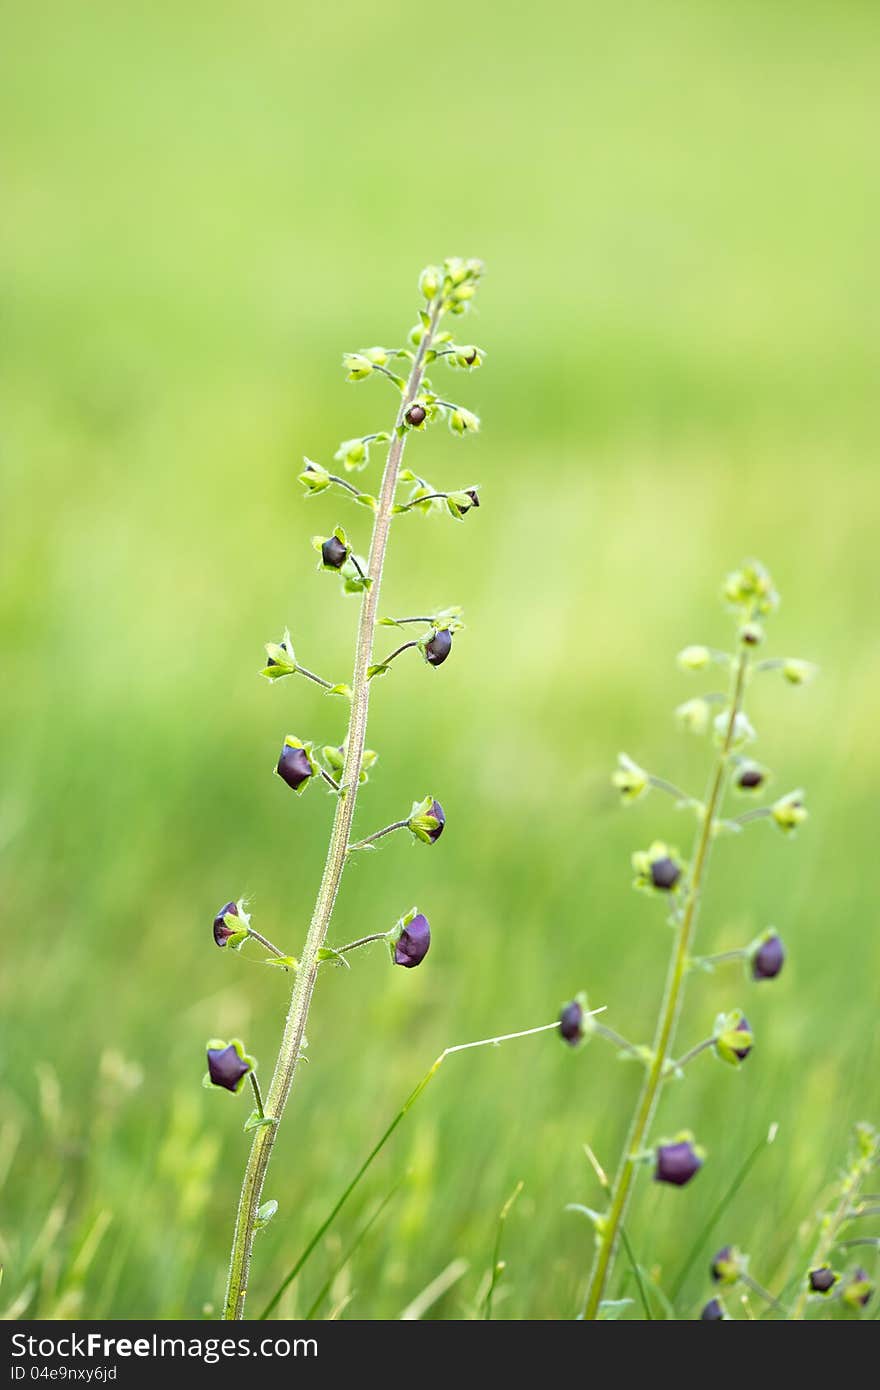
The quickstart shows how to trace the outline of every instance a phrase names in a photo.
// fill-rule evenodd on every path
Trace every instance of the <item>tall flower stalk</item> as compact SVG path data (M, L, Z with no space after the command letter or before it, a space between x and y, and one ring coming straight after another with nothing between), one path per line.
M742 751L755 735L743 708L749 680L754 671L781 670L792 683L801 683L811 672L806 662L754 662L754 652L763 639L762 620L776 608L777 597L768 573L754 562L727 578L726 596L738 619L738 649L732 654L701 646L687 647L678 658L684 669L699 670L717 664L728 670L729 690L689 701L678 710L683 723L697 732L714 730L716 749L704 801L690 796L664 778L651 775L623 754L613 779L625 802L635 801L653 788L671 795L679 806L696 812L697 832L689 865L674 850L659 842L633 857L637 888L672 902L673 946L652 1047L637 1048L620 1038L612 1039L619 1048L644 1060L645 1073L616 1174L610 1185L606 1212L594 1214L596 1252L582 1315L587 1320L600 1318L638 1167L653 1162L655 1180L683 1187L697 1174L704 1158L689 1132L650 1144L650 1133L663 1086L703 1051L712 1049L719 1058L737 1067L747 1058L753 1043L750 1027L739 1009L718 1017L711 1033L675 1061L674 1050L688 975L695 962L692 954L714 840L722 832L738 833L752 821L767 818L789 833L806 817L801 792L792 793L769 805L726 820L722 815L726 791L732 781L743 795L754 795L766 783L766 771L748 760ZM780 939L771 931L741 950L725 953L723 959L749 959L753 979L770 978L780 970L783 957ZM710 969L720 957L699 962Z
M360 611L351 685L334 685L299 665L288 633L281 643L267 645L268 663L263 673L272 681L300 673L332 694L350 699L348 727L342 746L328 745L321 750L288 735L276 771L298 793L320 775L337 800L321 882L299 960L285 955L251 930L243 904L229 904L220 919L230 934L216 944L238 947L253 938L273 952L266 961L294 972L290 1004L273 1072L261 1109L247 1122L254 1135L241 1186L228 1273L224 1319L241 1319L244 1313L255 1233L274 1212L276 1203L261 1205L265 1176L305 1042L305 1030L321 963L384 936L396 965L418 965L428 950L431 935L426 918L414 909L387 933L373 934L336 951L325 945L342 876L351 853L373 847L385 830L352 844L351 833L359 788L375 755L365 748L372 679L387 672L391 658L373 660L377 626L415 621L427 631L391 654L393 658L414 647L432 667L447 659L459 621L455 609L421 619L378 619L383 573L393 517L415 510L425 512L442 508L459 521L481 503L475 487L444 493L402 466L409 435L442 418L458 436L478 431L479 421L468 409L433 393L425 372L438 359L467 371L482 364L482 350L455 342L451 332L440 330L444 319L468 311L482 272L481 262L453 259L423 272L419 285L425 304L404 348L371 348L344 356L349 381L382 375L400 394L392 430L345 441L335 456L348 473L368 464L370 444L389 445L378 496L371 497L345 478L307 459L301 479L310 495L334 490L373 512L373 530L366 564L358 557L341 526L328 537L314 538L323 569L339 573L345 591L360 594ZM446 821L441 806L431 797L415 805L410 816L387 827L387 832L407 827L418 840L434 844ZM391 370L398 358L409 363L406 378ZM397 499L401 484L413 485L405 502Z

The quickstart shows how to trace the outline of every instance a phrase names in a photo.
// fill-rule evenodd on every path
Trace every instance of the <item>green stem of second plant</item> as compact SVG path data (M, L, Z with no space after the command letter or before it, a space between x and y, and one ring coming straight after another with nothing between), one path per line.
M651 1064L645 1076L630 1129L611 1191L610 1203L595 1258L583 1311L584 1320L597 1320L614 1259L621 1225L625 1217L637 1165L657 1104L680 1014L689 958L697 922L700 899L711 851L713 826L723 798L738 715L743 701L749 662L748 649L742 646L736 667L727 723L712 773L696 842L686 899L678 921L665 992L660 1011Z

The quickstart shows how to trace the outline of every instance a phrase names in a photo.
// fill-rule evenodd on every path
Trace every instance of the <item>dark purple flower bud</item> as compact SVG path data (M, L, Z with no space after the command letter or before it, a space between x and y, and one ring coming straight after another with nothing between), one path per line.
M226 915L239 916L237 904L233 902L229 902L220 909L213 922L213 933L215 942L218 947L224 947L229 939L234 933L224 920Z
M433 666L439 666L444 662L450 653L452 645L452 633L447 629L440 629L424 644L424 652L427 662Z
M335 569L340 569L348 557L349 552L347 547L334 535L325 540L322 544L321 549L322 561L325 566Z
M733 1050L736 1056L742 1061L747 1057L752 1049L752 1044L750 1040L749 1044L745 1044L741 1047L734 1047ZM751 1034L751 1029L747 1020L744 1016L737 1025L735 1031Z
M577 999L568 1003L562 1008L559 1019L559 1030L562 1039L574 1047L584 1038L584 1010L582 1005Z
M439 838L445 827L446 819L444 811L441 805L437 800L433 800L430 808L428 812L429 816L435 819L438 823L436 827L427 830L426 832L431 843L435 843Z
M212 1084L234 1092L238 1090L244 1078L252 1069L251 1062L243 1057L233 1043L223 1048L207 1049L208 1073Z
M703 1161L697 1153L692 1143L688 1140L675 1142L658 1146L656 1153L655 1181L662 1182L677 1186L683 1186L689 1182L702 1166Z
M752 977L756 980L776 978L784 965L785 951L780 937L774 934L761 943L752 958Z
M764 772L758 768L752 767L746 767L738 775L736 780L737 786L744 790L754 790L760 788L766 780Z
M812 1291L823 1294L827 1293L833 1288L839 1277L829 1266L824 1266L809 1272L809 1284Z
M713 1298L706 1303L703 1308L700 1315L700 1320L725 1320L725 1314L720 1302L717 1298Z
M417 403L413 403L405 413L405 419L408 424L413 427L418 427L425 421L427 413L424 407Z
M410 969L420 964L428 952L430 946L431 936L429 922L423 914L417 914L402 930L394 950L394 963Z
M464 354L464 359L467 365L470 366L476 362L478 354L475 346L469 352Z
M470 498L472 507L478 507L481 505L477 489L473 488L465 490L466 495Z
M665 856L654 861L651 865L651 880L655 888L667 891L673 889L681 876L681 868L672 858Z
M295 791L313 775L313 770L305 749L292 747L285 742L277 766L277 774Z

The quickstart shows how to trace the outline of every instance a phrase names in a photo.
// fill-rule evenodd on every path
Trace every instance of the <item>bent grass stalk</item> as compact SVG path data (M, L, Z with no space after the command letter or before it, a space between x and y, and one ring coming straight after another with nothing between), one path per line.
M749 664L749 649L743 644L736 665L731 703L724 736L714 766L696 843L690 880L675 940L655 1038L652 1060L645 1077L619 1167L612 1185L610 1207L602 1225L597 1251L582 1315L585 1320L597 1319L612 1265L622 1223L626 1213L639 1154L643 1147L658 1101L680 1014L688 965L710 853L715 821L723 797L738 715L741 709Z
M366 738L370 690L368 671L372 662L377 612L393 507L407 434L398 430L406 410L417 396L443 307L442 295L434 299L428 324L419 344L402 397L386 462L376 509L367 570L368 584L363 591L357 638L344 766L323 874L296 976L279 1052L266 1099L266 1112L273 1121L257 1130L248 1158L238 1204L224 1306L224 1320L235 1320L243 1317L258 1210L271 1153L296 1072L319 965L319 953L325 941L346 860Z
M282 1281L260 1315L260 1320L266 1320L279 1302L285 1291L302 1270L309 1258L381 1151L449 1056L466 1051L488 1046L497 1046L510 1041L558 1029L558 1021L533 1028L449 1047L440 1054L414 1088L359 1168L305 1248L302 1254Z

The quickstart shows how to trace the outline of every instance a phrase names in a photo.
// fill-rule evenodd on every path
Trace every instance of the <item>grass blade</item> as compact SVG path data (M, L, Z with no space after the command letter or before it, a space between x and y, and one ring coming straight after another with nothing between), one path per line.
M713 1228L732 1202L759 1157L774 1141L779 1128L774 1122L767 1133L747 1157L735 1176L730 1186L712 1212L700 1231L689 1252L671 1291L673 1303L679 1296L686 1280Z

